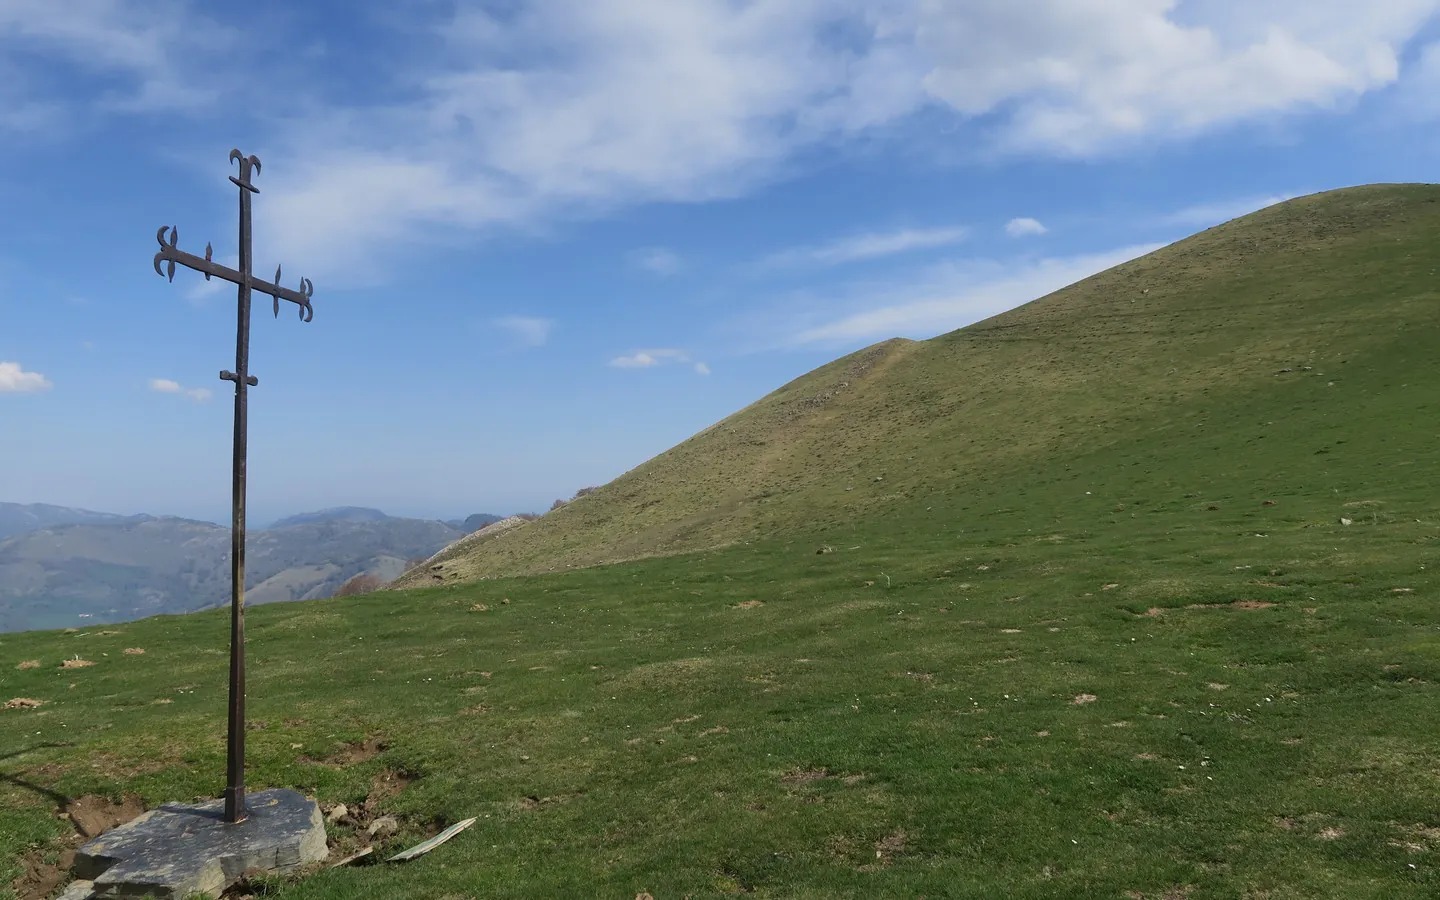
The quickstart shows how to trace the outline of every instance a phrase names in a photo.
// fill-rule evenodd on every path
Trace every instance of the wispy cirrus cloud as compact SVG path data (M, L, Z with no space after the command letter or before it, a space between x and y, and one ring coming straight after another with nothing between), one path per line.
M923 340L971 324L1036 299L1095 274L1158 249L1162 244L1143 244L1090 254L1042 259L1014 265L994 260L966 260L949 262L922 270L909 278L888 284L856 283L841 291L831 304L848 310L842 315L823 318L812 313L806 321L790 324L788 343L792 346L839 346L899 336Z
M539 347L545 344L554 325L553 319L519 315L510 315L495 319L494 324L515 336L524 347Z
M1265 5L1119 0L1077 6L1072 0L978 0L963 4L892 0L758 0L745 4L710 0L658 5L648 0L534 0L499 11L461 0L450 16L430 21L444 48L416 62L409 76L414 101L403 106L357 105L325 110L302 144L281 146L292 159L264 211L275 243L346 278L362 270L345 267L398 240L513 228L557 217L589 217L641 203L702 201L738 196L786 173L805 149L867 133L896 136L912 113L935 109L968 126L962 138L982 156L1100 157L1288 114L1342 112L1358 98L1397 82L1401 49L1440 8L1440 0L1275 0ZM857 244L808 257L812 261L866 258Z
M0 98L0 127L22 132L66 130L96 114L201 113L218 100L228 80L220 76L221 58L244 45L241 32L198 13L192 4L174 0L72 0L60 5L46 0L6 0L0 4ZM47 63L62 62L67 74L63 79ZM78 78L83 89L74 90Z
M612 358L608 364L613 367L625 369L639 369L656 367L669 363L692 364L692 370L701 375L709 375L711 371L708 365L701 361L692 362L690 354L682 350L670 348L660 349L639 350L631 354Z
M1006 234L1012 237L1036 236L1045 234L1048 230L1043 224L1034 218L1024 217L1012 218L1005 226Z
M666 276L674 274L682 268L683 262L679 255L665 247L651 247L635 251L631 256L632 262L640 268L657 275Z
M964 240L968 235L968 229L961 227L942 227L923 229L905 229L888 232L857 234L819 245L791 248L766 256L754 266L760 270L804 266L819 266L826 267L896 255L908 252L952 245Z
M40 373L25 370L19 363L11 361L0 361L0 393L31 393L49 389L53 386L52 382Z
M1211 227L1302 195L1303 192L1244 197L1196 204L1159 216L1159 224L1198 227Z
M1401 54L1440 8L1440 0L1284 0L1247 4L1137 0L937 3L924 0L702 0L658 5L651 0L530 0L501 6L474 0L414 7L388 92L309 87L337 63L353 63L375 49L336 35L326 55L294 54L284 74L231 78L243 51L284 46L300 32L271 33L294 18L272 11L256 23L206 19L199 4L182 0L9 0L0 5L0 59L41 55L93 76L79 93L85 109L38 75L20 78L0 70L0 120L14 124L77 121L92 109L141 114L164 109L203 116L240 84L258 109L255 150L267 158L267 200L256 208L260 257L289 259L332 288L384 279L413 241L461 244L500 230L526 230L651 202L700 202L739 196L802 169L805 152L865 135L910 139L917 112L940 114L956 123L963 158L1031 156L1097 158L1285 116L1342 113L1364 96L1408 80L1435 78L1436 61L1401 69ZM832 248L832 259L865 259L865 248ZM373 18L385 9L377 2L358 8Z
M153 392L181 395L197 402L206 402L213 398L213 392L208 388L185 388L180 383L170 379L157 379L149 380L149 387Z

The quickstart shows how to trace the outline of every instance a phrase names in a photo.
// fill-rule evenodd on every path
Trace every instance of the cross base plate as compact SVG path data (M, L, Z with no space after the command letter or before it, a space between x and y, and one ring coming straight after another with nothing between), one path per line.
M196 805L166 804L83 845L76 853L74 867L76 878L92 882L89 897L102 898L148 895L181 899L197 894L215 898L249 871L282 872L328 857L324 822L317 803L290 789L272 789L249 795L245 802L250 816L237 824L225 824L223 799Z

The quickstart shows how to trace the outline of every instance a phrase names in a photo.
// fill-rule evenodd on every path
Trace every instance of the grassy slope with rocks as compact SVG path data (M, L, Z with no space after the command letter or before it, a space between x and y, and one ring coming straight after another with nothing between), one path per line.
M928 342L883 345L862 374L855 355L804 378L617 482L450 565L464 577L605 561L628 534L631 556L718 547L605 566L251 610L250 786L293 786L359 811L329 827L337 851L362 844L366 822L389 812L401 823L385 853L470 815L477 825L414 864L331 870L262 887L283 898L754 896L1417 898L1439 894L1440 619L1435 612L1439 496L1433 422L1440 397L1439 187L1377 186L1300 199L1205 233L1013 312ZM21 696L44 705L0 710L0 881L54 861L76 838L55 812L80 796L137 794L145 805L217 794L223 779L226 616L218 612L154 619L91 632L0 635L0 702ZM800 402L848 379L844 391L819 404Z
M1409 398L1359 373L1430 335L1439 283L1433 242L1440 219L1440 188L1384 185L1342 190L1289 201L1189 238L984 322L925 342L888 341L836 361L796 380L575 503L491 540L468 543L396 585L414 586L547 571L723 546L804 527L838 526L905 505L973 495L985 485L1060 476L1067 464L1090 453L1116 453L1132 434L1166 455L1164 464L1199 472L1214 459L1191 455L1197 442L1242 452L1307 445L1359 415L1391 445L1383 407ZM1287 463L1287 484L1301 488L1332 459ZM1254 409L1229 430L1220 420Z

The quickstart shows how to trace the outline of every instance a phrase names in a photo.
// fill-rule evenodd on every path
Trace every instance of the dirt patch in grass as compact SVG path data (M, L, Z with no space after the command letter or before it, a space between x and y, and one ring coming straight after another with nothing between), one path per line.
M416 780L416 776L406 772L393 770L386 768L377 773L372 779L370 792L360 808L366 813L376 813L382 805L397 796L411 783Z
M1417 824L1406 827L1396 826L1401 832L1403 839L1387 841L1388 845L1414 852L1425 852L1440 845L1440 828L1428 827L1421 824Z
M7 701L4 705L3 709L32 709L44 705L45 701L31 698L21 697L17 697Z
M1072 702L1075 705L1083 705L1095 702L1099 698L1095 695L1087 693L1076 695Z
M715 662L709 658L697 657L644 664L634 668L619 677L616 681L627 685L645 687L668 687L714 667Z
M1186 900L1194 889L1190 885L1175 885L1156 893L1144 893L1137 891L1129 891L1124 896L1130 900Z
M1274 607L1275 603L1263 601L1243 599L1224 603L1194 604L1187 605L1186 609L1201 609L1230 608L1252 610Z
M11 888L19 900L44 900L52 895L60 885L69 879L68 865L58 865L44 861L40 850L35 850L18 860L22 874L12 882ZM64 857L61 862L67 862Z
M95 837L117 826L131 821L145 811L144 804L138 795L126 794L118 804L100 795L85 795L69 802L66 808L66 814L82 837L87 839Z
M62 661L61 668L66 669L71 669L95 666L94 662L89 660L83 659L77 656Z
M795 770L780 777L780 781L787 786L801 786L830 777L828 771L822 767L813 769Z
M1183 609L1233 609L1256 610L1276 606L1274 602L1245 599L1221 603L1199 603L1186 605ZM1174 611L1176 607L1151 607L1139 615L1143 617L1157 618L1170 611Z
M25 660L17 664L16 668L22 670L38 668L42 665L39 660Z
M302 756L299 761L336 767L342 767L364 763L373 759L389 748L389 743L384 737L372 736L361 741L343 743L339 750L322 759L316 759Z
M94 751L89 754L87 761L90 770L111 779L122 780L145 774L152 774L169 769L181 764L179 757L174 751L147 753L140 759L126 759L105 751Z
M518 802L518 806L524 811L536 811L545 807L568 801L579 797L584 792L572 792L551 796L541 797L532 795L521 798Z
M736 604L733 608L740 609L749 609L764 606L763 601L751 599Z
M896 857L904 852L907 838L904 830L898 828L875 842L875 862L860 866L858 870L868 872L888 867Z

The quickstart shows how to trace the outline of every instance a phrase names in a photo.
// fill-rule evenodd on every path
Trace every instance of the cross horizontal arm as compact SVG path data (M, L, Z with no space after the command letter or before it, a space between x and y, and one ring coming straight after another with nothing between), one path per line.
M250 282L252 289L274 297L274 313L278 317L280 300L284 300L297 304L301 320L308 322L313 318L313 309L310 298L313 294L313 286L309 279L302 278L299 290L284 288L279 285L281 270L277 265L275 282L268 282L251 277Z
M170 227L170 243L164 237L167 227L162 227L156 236L161 248L154 258L154 266L157 274L166 275L173 281L176 263L206 274L206 278L217 277L238 285L248 285L251 289L272 296L275 300L275 313L278 317L279 300L284 300L297 304L302 320L308 322L313 318L313 309L310 298L313 294L313 285L308 279L302 278L299 290L285 288L278 284L282 270L277 266L275 282L266 281L217 263L211 257L211 251L208 244L206 256L202 257L179 250L177 246L178 231ZM169 262L168 269L162 269L162 262Z
M169 276L173 281L174 262L204 273L207 277L214 276L238 285L245 281L240 272L205 258L179 250L173 246L162 244L162 250L155 255L154 265L158 274L165 275L161 268L162 261L170 261Z

